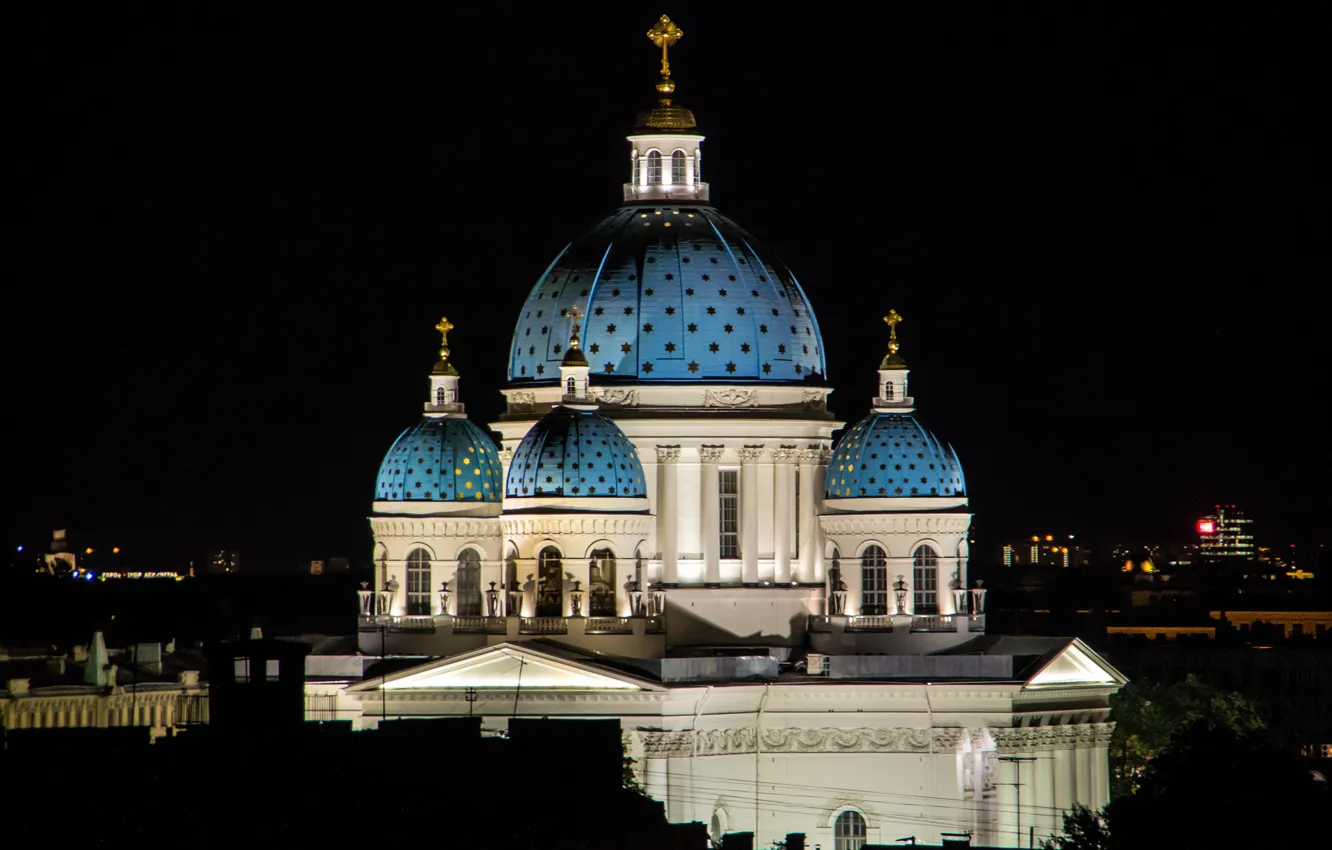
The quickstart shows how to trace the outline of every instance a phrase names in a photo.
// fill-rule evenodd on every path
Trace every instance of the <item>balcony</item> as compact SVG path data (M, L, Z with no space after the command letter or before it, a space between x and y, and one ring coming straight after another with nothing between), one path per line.
M512 634L523 635L634 635L636 623L642 623L642 634L664 634L664 618L660 616L632 617L499 617L464 615L453 616L447 615L377 615L360 617L358 628L363 632L413 633L432 634L439 632L504 636Z
M856 633L884 633L903 632L926 633L955 633L959 631L970 633L983 633L985 629L985 614L966 615L934 614L930 615L811 615L808 622L808 631L812 633L829 633L839 627L842 631Z

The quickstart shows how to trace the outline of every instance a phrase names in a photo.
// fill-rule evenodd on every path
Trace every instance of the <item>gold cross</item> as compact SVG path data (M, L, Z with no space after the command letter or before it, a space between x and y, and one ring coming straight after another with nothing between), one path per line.
M676 43L683 35L683 31L664 14L654 27L647 32L647 36L655 46L661 47L662 53L662 61L661 76L669 81L668 48Z
M456 326L445 317L441 317L434 329L441 334L440 361L447 361L450 352L447 346L447 339L448 333Z
M570 309L570 314L573 320L572 331L569 343L570 348L575 349L579 348L580 342L579 336L581 328L579 320L584 314L580 307L576 304Z
M900 347L897 338L896 326L903 321L903 317L894 310L896 309L890 309L888 315L884 316L883 321L890 327L890 338L888 346L890 357L896 355Z

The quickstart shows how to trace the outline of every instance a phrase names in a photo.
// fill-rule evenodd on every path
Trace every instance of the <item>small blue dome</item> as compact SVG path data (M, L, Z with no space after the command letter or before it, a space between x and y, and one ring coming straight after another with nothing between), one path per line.
M827 472L825 491L825 499L880 497L960 497L966 494L965 480L960 463L953 448L943 444L909 412L876 412L861 420L844 434L833 453Z
M502 467L495 444L480 427L464 418L429 417L401 434L383 460L377 478L376 501L436 501L501 502Z
M710 206L666 203L622 207L569 244L535 285L521 310L511 349L508 377L515 384L556 382L573 321L569 313L575 305L584 311L581 346L589 362L594 382L705 382L824 383L826 372L823 344L813 312L793 273L737 224Z
M643 469L632 443L614 422L592 409L586 410L558 405L534 424L515 450L506 484L506 498L570 497L641 498L646 497Z

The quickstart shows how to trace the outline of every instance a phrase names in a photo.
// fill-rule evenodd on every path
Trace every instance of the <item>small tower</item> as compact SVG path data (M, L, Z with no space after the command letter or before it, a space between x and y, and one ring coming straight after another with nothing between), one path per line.
M900 345L897 338L896 326L903 321L903 317L893 309L882 319L890 328L888 351L879 367L879 396L872 401L875 408L892 408L908 412L914 408L914 399L908 395L908 385L907 380L909 371L906 363L899 353Z
M580 337L581 327L580 320L584 314L576 304L570 312L573 321L567 350L563 357L560 369L563 392L563 402L586 403L591 400L588 395L588 386L590 366L581 348Z
M640 113L633 134L627 137L631 145L631 180L624 185L624 202L669 200L706 203L709 199L709 185L701 181L701 143L705 137L698 133L693 112L672 103L676 85L670 76L668 50L683 36L683 31L664 14L646 36L662 51L660 81L656 86L659 98L657 107Z
M445 416L459 418L465 417L464 405L458 399L459 374L449 361L450 351L447 340L448 333L455 327L446 317L441 317L435 328L441 335L440 359L433 367L430 380L430 395L423 410L427 416Z

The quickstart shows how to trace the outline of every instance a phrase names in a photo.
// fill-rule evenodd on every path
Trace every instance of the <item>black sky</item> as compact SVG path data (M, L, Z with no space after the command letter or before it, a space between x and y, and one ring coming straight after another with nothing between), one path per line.
M981 537L1065 530L1101 539L1182 537L1199 510L1217 500L1246 505L1274 541L1323 533L1329 506L1327 313L1329 204L1325 23L1301 5L881 4L828 15L820 7L678 2L670 6L493 2L481 4L119 4L117 9L42 6L12 25L19 61L10 88L14 207L7 292L3 538L37 543L55 526L153 559L224 544L241 548L251 563L370 552L366 515L380 456L419 413L441 312L458 324L451 338L470 413L481 423L498 414L506 354L520 302L558 249L616 203L629 164L623 135L651 100L657 59L643 32L665 10L687 33L672 57L680 103L693 109L705 134L714 202L783 257L801 280L823 328L837 415L852 421L865 413L884 343L883 312L898 309L916 397L928 422L961 454Z

